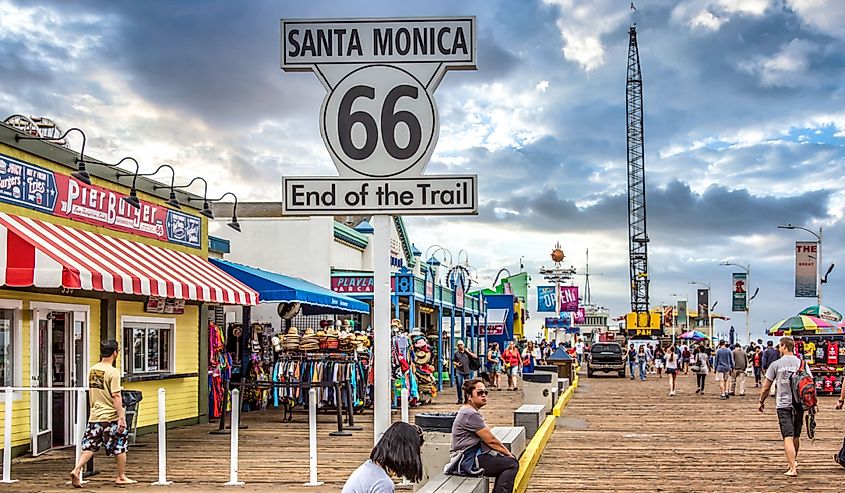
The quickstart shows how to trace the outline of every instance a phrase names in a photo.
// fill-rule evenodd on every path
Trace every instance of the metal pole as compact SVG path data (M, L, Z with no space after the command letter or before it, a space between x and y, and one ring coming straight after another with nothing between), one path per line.
M450 332L449 351L450 385L454 387L455 383L455 371L453 359L455 348L455 303L456 299L454 286L450 286L452 289L452 306L450 310L450 321L451 327Z
M822 262L822 228L820 225L819 229L818 242L818 254L817 264L818 284L817 303L821 308L822 302L822 271L823 267Z
M158 480L151 485L156 485L167 486L173 482L166 480L166 392L164 388L159 388L158 391Z
M76 422L76 458L75 463L78 463L82 452L82 442L84 437L86 425L86 395L84 389L81 388L76 391L77 399Z
M309 482L304 486L319 486L324 483L318 481L317 470L317 390L313 388L309 390L309 455L310 467Z
M406 423L409 423L409 391L406 387L401 390L401 420ZM403 477L402 484L405 485L410 485L411 483L407 478Z
M232 392L231 399L232 403L231 418L231 429L230 434L231 438L230 447L230 481L224 484L227 486L240 486L245 483L238 480L238 446L239 424L239 416L241 403L240 396L240 390L236 388Z
M12 483L17 481L11 479L12 425L13 411L13 392L11 387L6 387L4 391L4 439L3 462L3 476L2 483Z
M438 392L442 392L443 386L443 376L442 372L443 354L442 356L443 348L443 330L442 326L443 312L443 297L442 286L439 286L439 280L436 288L439 288L440 293L440 297L438 313L438 319L437 321L438 325L437 348L436 352L438 377L437 384Z
M751 301L750 297L751 291L751 275L750 262L746 268L747 273L746 292L746 334L749 346L751 342L750 327L750 313Z
M374 256L373 260L374 276L374 338L375 392L374 415L374 444L376 444L390 425L390 409L391 405L390 392L391 388L390 367L390 346L391 342L390 323L390 259L391 217L387 215L377 215L373 217L374 235Z

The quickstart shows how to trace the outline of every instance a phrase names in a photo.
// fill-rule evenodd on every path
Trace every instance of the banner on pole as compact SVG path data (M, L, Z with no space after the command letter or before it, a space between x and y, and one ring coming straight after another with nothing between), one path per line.
M708 321L709 317L709 289L697 289L697 300L698 304L697 317L698 320Z
M560 300L561 312L577 312L579 301L579 290L578 286L560 286Z
M732 311L747 311L747 273L741 272L741 273L732 273Z
M538 286L537 290L538 304L537 312L555 312L555 286Z
M674 306L669 305L663 307L663 324L664 328L670 328L674 327Z
M796 242L795 277L795 297L808 297L812 298L817 296L817 268L818 242L813 241L805 242Z
M677 316L676 323L678 327L683 328L687 328L688 325L687 300L678 300L677 305Z

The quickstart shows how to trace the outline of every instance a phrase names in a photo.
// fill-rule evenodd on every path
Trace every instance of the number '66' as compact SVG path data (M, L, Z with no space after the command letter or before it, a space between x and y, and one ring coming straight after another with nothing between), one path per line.
M413 157L420 147L422 134L420 122L414 114L408 111L396 111L397 100L404 97L418 99L418 88L410 85L398 85L389 91L381 108L380 123L382 142L388 154L395 159L404 160ZM379 127L373 117L369 113L362 111L351 112L353 104L359 97L375 100L375 90L372 86L358 85L350 88L343 97L339 106L337 126L339 139L342 150L350 159L361 160L369 158L375 150L378 142ZM362 124L365 130L366 139L361 147L357 147L352 140L352 129L356 123ZM398 123L405 123L409 136L407 145L403 147L397 144L395 134Z

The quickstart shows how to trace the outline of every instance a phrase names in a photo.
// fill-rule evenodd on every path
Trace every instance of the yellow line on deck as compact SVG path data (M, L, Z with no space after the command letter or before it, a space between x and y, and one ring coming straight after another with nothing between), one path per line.
M551 437L556 425L556 417L559 417L567 404L572 397L578 385L579 379L577 373L572 383L560 397L553 409L553 414L547 416L527 446L519 461L520 467L515 479L514 488L514 493L524 493L532 476L537 463Z

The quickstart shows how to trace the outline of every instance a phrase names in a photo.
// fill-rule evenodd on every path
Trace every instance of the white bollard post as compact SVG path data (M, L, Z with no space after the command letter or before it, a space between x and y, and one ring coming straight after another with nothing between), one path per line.
M409 390L406 388L401 388L401 420L406 423L409 423ZM402 482L403 485L408 485L412 484L408 479L403 477Z
M313 388L309 390L309 450L310 472L309 482L304 484L306 486L319 486L324 483L318 481L317 476L317 390Z
M12 483L18 480L11 480L11 445L13 405L13 395L11 387L6 387L4 397L4 436L3 459L3 474L2 483Z
M233 389L231 392L231 404L232 408L231 415L231 431L230 474L230 480L224 485L231 486L241 486L245 483L238 480L238 437L239 427L240 397L239 389Z
M406 423L409 423L409 391L406 387L401 390L401 420Z
M167 486L173 483L166 480L166 392L164 388L159 388L158 391L158 475L158 480L151 485L156 485Z
M83 387L76 390L77 402L77 406L76 415L77 419L76 424L76 458L74 464L78 464L82 451L82 443L85 435L86 427L86 414L87 410L86 401L86 391ZM80 483L83 484L87 483L80 473Z

